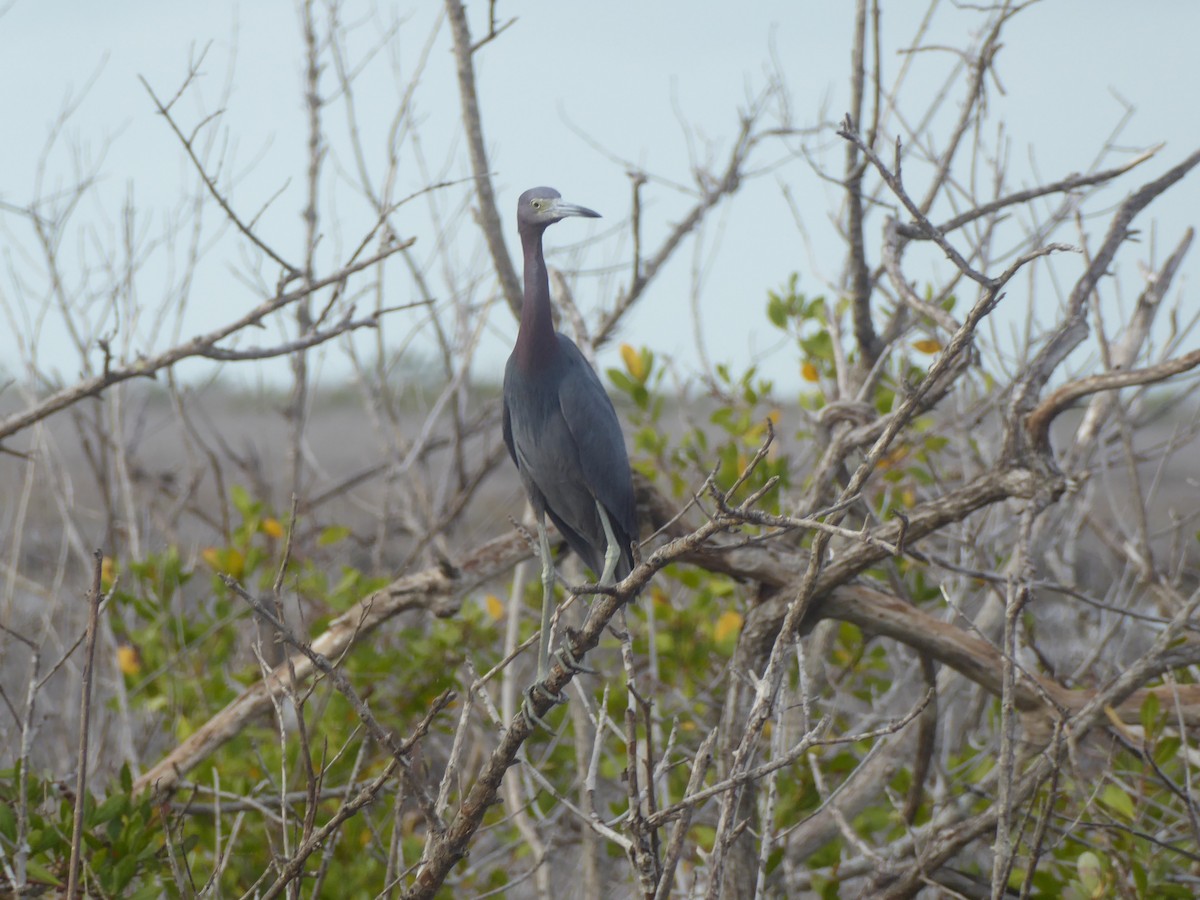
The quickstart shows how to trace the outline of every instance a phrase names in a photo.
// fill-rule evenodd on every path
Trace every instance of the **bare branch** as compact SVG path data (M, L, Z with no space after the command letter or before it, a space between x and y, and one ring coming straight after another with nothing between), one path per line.
M1165 146L1160 144L1140 153L1123 165L1090 174L1073 174L1057 181L1009 194L995 200L975 206L969 210L938 225L937 230L944 234L948 234L972 222L1013 206L1017 206L1050 194L1059 193L1069 193L1083 187L1089 187L1104 184L1115 179L1154 157ZM929 239L927 233L921 228L911 224L899 224L897 230L902 237L915 240Z
M103 553L99 550L95 550L92 584L87 597L89 610L86 634L86 644L83 671L81 681L80 716L80 729L72 825L71 848L68 872L67 897L73 900L78 896L82 886L79 880L83 840L82 836L84 809L89 799L88 786L88 756L93 674L100 604L102 599L101 581Z
M519 317L522 301L522 288L508 252L492 186L476 89L472 55L478 47L471 43L464 5L458 0L445 0L445 6L451 26L463 120L474 177L479 219L504 298L513 314ZM489 39L500 32L494 31Z
M856 342L860 351L860 366L864 372L869 370L878 358L882 348L873 326L871 314L871 274L866 258L864 227L863 178L867 168L859 158L858 146L849 140L845 146L846 233L848 238L848 246L846 279ZM863 115L863 97L865 70L867 0L859 0L856 4L853 48L851 66L851 102L849 121L860 122ZM877 116L879 112L877 106L873 112Z
M1067 311L1057 330L1036 355L1015 385L1009 405L1009 432L1006 436L1006 449L1015 451L1019 433L1014 423L1023 421L1033 408L1038 394L1061 362L1086 336L1088 329L1085 317L1086 303L1102 277L1108 272L1118 249L1131 235L1129 228L1136 216L1157 197L1179 181L1200 163L1200 149L1161 176L1146 184L1129 196L1118 209L1111 222L1106 237L1091 263L1073 288L1067 302Z
M1137 370L1105 373L1076 380L1056 389L1026 417L1026 425L1033 447L1039 450L1049 450L1049 429L1055 417L1083 397L1104 391L1118 390L1126 387L1159 382L1200 365L1200 350L1196 350L1179 357Z
M191 70L179 91L169 104L163 104L143 76L137 76L154 104L158 113L164 117L172 131L180 141L185 151L209 192L237 229L261 251L273 260L284 270L285 276L280 289L300 275L300 270L282 257L255 233L251 224L244 223L234 210L225 196L217 187L197 155L194 147L195 131L190 137L184 135L171 114L170 108L194 75L196 70Z
M209 332L154 356L141 359L135 363L108 369L100 374L58 391L23 412L13 414L0 421L0 441L86 397L93 396L118 383L139 377L153 377L156 372L185 359L203 355L218 342L243 329L259 323L267 316L327 286L341 283L353 274L371 267L414 243L414 238L406 242L394 244L376 254L352 264L303 288L276 296L235 320Z

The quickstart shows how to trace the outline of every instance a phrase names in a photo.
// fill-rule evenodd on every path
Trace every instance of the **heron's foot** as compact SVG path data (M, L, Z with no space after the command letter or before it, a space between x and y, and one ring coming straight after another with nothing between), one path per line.
M610 622L606 627L611 634L620 641L626 641L630 636L628 631L619 628L614 624Z
M571 649L571 642L574 637L572 631L568 630L567 639L554 655L565 669L575 674L597 674L597 670L584 665Z
M551 707L556 704L566 702L564 695L551 693L542 681L538 681L527 688L524 693L524 699L521 710L527 720L549 732L553 731L552 727L535 712L535 699L549 700Z

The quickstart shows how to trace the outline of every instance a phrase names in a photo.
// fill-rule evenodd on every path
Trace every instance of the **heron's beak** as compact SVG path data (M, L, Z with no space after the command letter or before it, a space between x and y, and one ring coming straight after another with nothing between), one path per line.
M601 217L600 214L588 208L578 205L566 202L559 199L554 201L554 203L550 211L555 217L563 218L572 216L596 218Z

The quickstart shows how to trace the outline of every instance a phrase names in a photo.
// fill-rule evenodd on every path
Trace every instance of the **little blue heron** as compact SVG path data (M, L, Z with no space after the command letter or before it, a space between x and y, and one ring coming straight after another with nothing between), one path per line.
M576 345L553 327L547 271L542 250L543 233L549 225L571 216L600 217L595 211L563 201L555 189L540 187L523 192L518 201L518 228L524 252L524 297L518 336L505 370L503 435L536 516L542 567L543 599L537 680L544 680L548 671L550 629L555 572L545 526L547 514L570 547L607 586L632 571L632 543L637 534L636 511L629 463L617 414L599 378Z

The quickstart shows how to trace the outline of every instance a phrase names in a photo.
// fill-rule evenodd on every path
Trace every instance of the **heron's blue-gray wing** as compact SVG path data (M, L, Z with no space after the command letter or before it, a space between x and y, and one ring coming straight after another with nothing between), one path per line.
M575 345L564 336L559 335L560 350L569 362L570 374L560 382L559 395L563 417L578 449L584 478L590 492L604 507L622 545L622 565L618 570L621 577L629 571L631 556L628 545L637 535L636 509L629 462L622 431L615 409L599 378Z
M594 570L599 571L604 551L604 538L577 445L562 415L559 386L561 380L572 375L574 367L561 359L550 369L531 375L524 372L510 359L505 378L504 433L506 444L519 472L528 497L537 514L547 514L573 550Z

